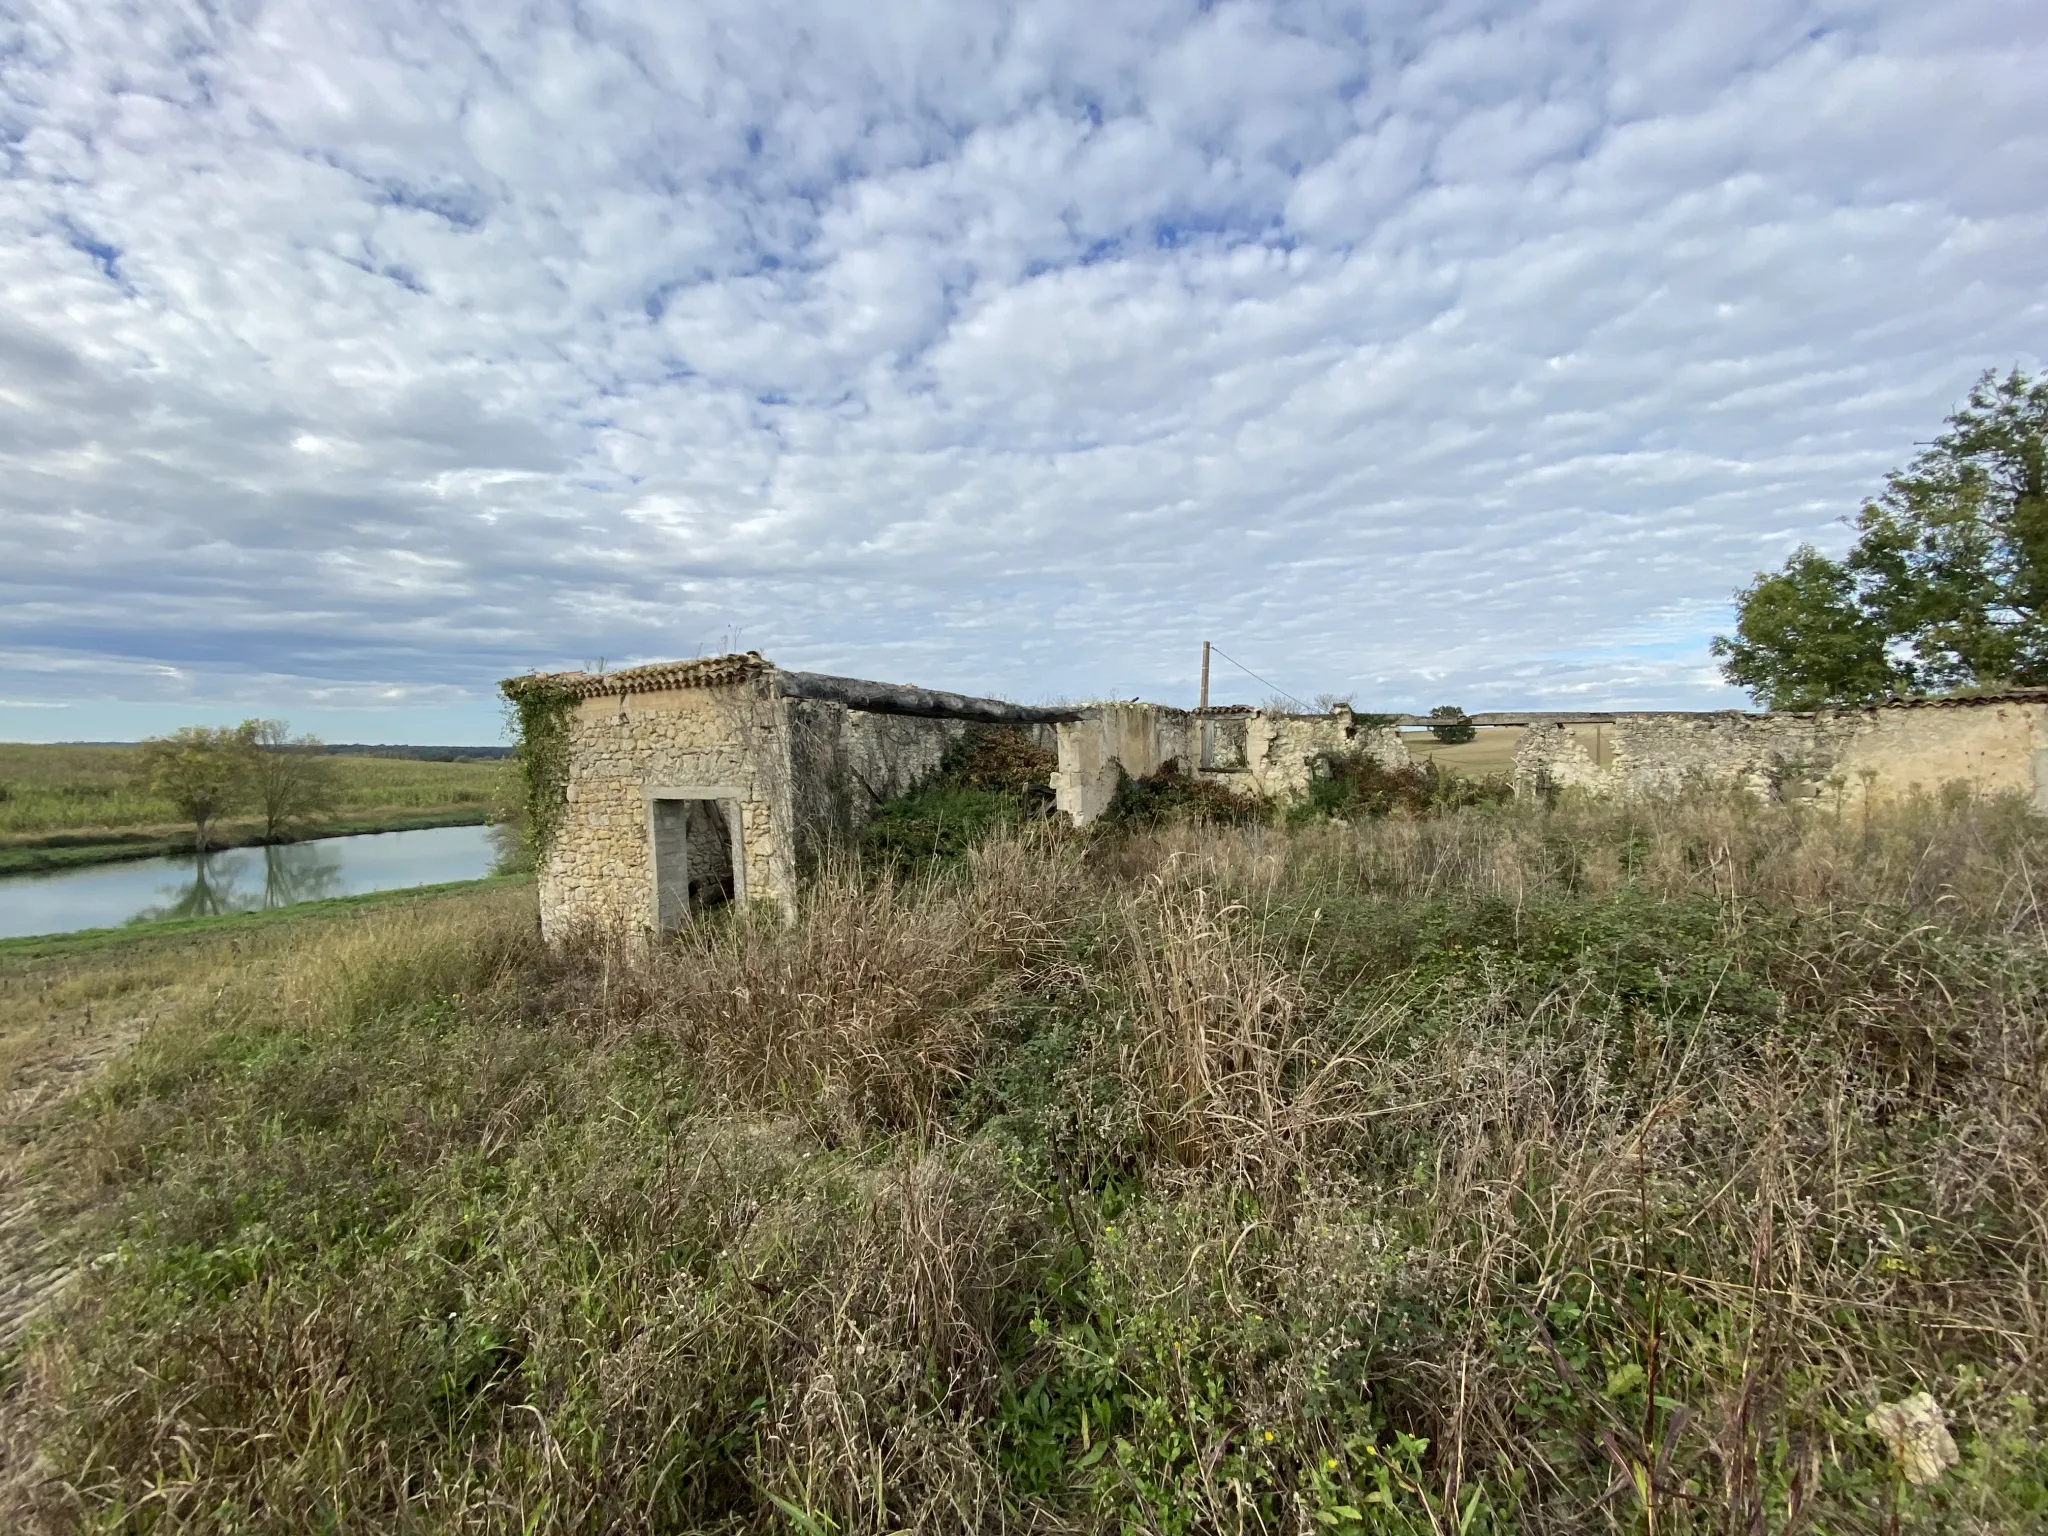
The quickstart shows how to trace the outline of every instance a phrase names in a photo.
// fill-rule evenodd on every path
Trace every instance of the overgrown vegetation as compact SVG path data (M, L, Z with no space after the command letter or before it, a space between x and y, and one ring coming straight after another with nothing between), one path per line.
M1431 761L1390 767L1366 752L1323 758L1306 794L1286 809L1289 821L1296 825L1319 819L1359 819L1393 815L1420 816L1473 807L1505 804L1513 799L1512 781L1505 776L1464 774Z
M525 860L513 859L509 848L502 850L501 866L522 862L530 867L544 857L565 815L570 753L570 721L579 701L572 687L546 675L534 674L507 680L501 685L514 744L513 757L520 789L501 816L499 824L516 828L525 846Z
M1178 760L1170 759L1150 774L1134 777L1120 771L1116 793L1100 819L1104 832L1137 827L1156 827L1176 823L1242 825L1261 819L1269 809L1258 799L1237 792L1211 778L1182 773Z
M869 862L908 870L928 863L956 861L995 832L1039 820L1050 813L1056 755L1025 730L1006 726L970 726L949 745L935 771L905 794L882 803L862 825L858 845Z
M163 1017L91 1094L38 1124L40 1155L108 1203L90 1274L22 1359L14 1389L47 1463L24 1521L147 1529L1372 1531L2011 1531L2048 1521L2040 1277L2048 1271L2048 952L2034 874L2048 859L2048 830L2017 803L1955 797L1859 816L1717 798L1231 826L1177 823L1084 839L1017 825L908 880L835 865L812 883L793 926L743 913L696 925L655 955L542 952L527 905L506 895L351 924L302 949L282 980L258 976ZM1908 1484L1868 1415L1921 1390L1948 1414L1961 1461L1927 1486Z

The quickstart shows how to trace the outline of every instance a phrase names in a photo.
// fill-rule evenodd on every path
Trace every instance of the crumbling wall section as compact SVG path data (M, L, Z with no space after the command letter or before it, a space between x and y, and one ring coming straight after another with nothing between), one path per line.
M1058 767L1053 777L1056 809L1077 825L1086 825L1099 817L1112 801L1121 775L1144 778L1171 760L1192 769L1200 749L1191 713L1163 706L1133 702L1090 705L1080 719L1057 726Z
M844 766L859 790L856 826L878 803L905 793L937 771L947 750L973 727L969 722L953 719L848 711L841 739Z
M832 701L785 699L788 723L792 816L799 869L812 868L833 839L852 835L884 800L903 794L937 770L948 748L973 726L963 720L856 710Z
M1251 792L1261 797L1284 800L1306 793L1324 761L1364 755L1388 768L1410 767L1412 759L1395 726L1362 722L1348 707L1341 707L1325 715L1284 715L1253 712L1247 730Z
M1056 807L1078 825L1091 823L1110 806L1121 774L1143 778L1173 761L1182 772L1208 778L1254 798L1286 799L1305 793L1323 759L1363 753L1392 768L1412 762L1395 726L1361 722L1350 710L1341 708L1327 715L1280 715L1257 710L1244 714L1205 714L1140 703L1108 703L1090 706L1081 720L1058 726L1059 767L1054 777Z
M1568 788L1603 794L1671 793L1693 782L1741 788L1775 799L1783 786L1832 773L1840 748L1837 731L1819 726L1812 716L1759 716L1725 712L1688 715L1617 715L1603 722L1544 722L1531 726L1516 749L1515 770L1518 787L1540 792Z

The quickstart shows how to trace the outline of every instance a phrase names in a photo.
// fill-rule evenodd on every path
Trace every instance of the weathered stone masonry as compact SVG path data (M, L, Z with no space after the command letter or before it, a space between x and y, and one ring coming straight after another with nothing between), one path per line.
M1828 799L1850 805L1963 782L1982 792L2014 791L2027 796L2038 809L2048 810L2048 693L2026 692L1989 697L1915 700L1862 709L1774 714L1645 712L1511 717L1526 726L1514 759L1517 788L1526 794L1573 788L1600 794L1670 793L1692 782L1743 788L1767 799ZM1512 718L1481 715L1481 723Z
M539 881L542 930L552 940L577 932L659 933L685 920L704 865L717 857L711 838L729 839L723 894L793 907L799 874L835 833L856 828L879 801L901 793L936 768L947 746L974 722L1030 729L1050 748L1053 726L1076 713L783 670L751 654L593 674L559 674L549 680L572 691L565 813L543 858Z
M1369 755L1390 767L1407 766L1411 759L1395 728L1364 724L1344 705L1325 715L1290 715L1231 708L1186 711L1144 702L1094 704L1058 727L1058 769L1053 780L1057 807L1080 826L1096 819L1111 802L1121 773L1142 778L1172 762L1181 772L1210 779L1258 798L1285 799L1305 791L1320 760L1357 754Z
M877 803L907 790L937 767L948 745L976 722L1024 728L1057 752L1055 806L1079 826L1104 812L1122 775L1145 776L1168 765L1266 800L1301 795L1326 759L1364 753L1391 767L1407 766L1410 755L1393 725L1340 707L1323 716L1228 708L1190 711L1137 702L1047 708L780 669L753 653L598 674L564 673L547 680L571 693L565 807L539 875L542 930L553 940L587 929L640 935L668 931L707 899L763 900L793 910L800 875L835 837L859 827ZM2048 811L2048 692L1804 714L1638 712L1470 716L1474 724L1523 726L1514 769L1519 792L1658 793L1700 782L1745 787L1769 799L1828 797L1848 803L1961 781L1987 791L2017 790Z

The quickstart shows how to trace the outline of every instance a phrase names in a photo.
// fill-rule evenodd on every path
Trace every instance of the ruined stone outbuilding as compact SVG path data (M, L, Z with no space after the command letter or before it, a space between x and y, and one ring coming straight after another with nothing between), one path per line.
M1213 779L1253 798L1284 798L1305 788L1321 757L1364 752L1392 765L1408 761L1397 732L1384 720L1363 722L1346 708L1315 717L1236 709L1186 711L1143 702L1041 707L872 681L785 670L751 653L598 673L577 672L511 681L509 690L540 683L569 696L565 802L539 870L541 918L550 938L582 930L663 934L697 911L730 900L764 900L792 910L801 874L834 839L858 829L875 807L933 773L950 744L974 724L1023 729L1058 757L1052 783L1057 811L1081 826L1106 809L1122 775L1143 776L1165 768Z
M567 724L566 803L539 870L542 930L552 939L580 930L665 933L697 910L729 900L763 900L792 909L799 877L835 834L857 829L875 805L906 790L937 767L947 747L973 723L1026 729L1050 750L1055 727L1079 713L784 669L750 653L600 673L565 673L537 679L574 696Z
M976 724L1020 728L1057 756L1051 783L1056 810L1076 826L1091 823L1111 805L1121 779L1171 771L1215 782L1253 800L1285 801L1300 796L1333 759L1365 756L1395 770L1411 763L1398 726L1427 724L1422 717L1361 716L1342 704L1320 716L1223 707L1191 711L1135 701L1042 707L782 668L753 654L513 680L507 692L541 684L565 701L565 801L539 870L542 929L552 939L582 930L662 935L710 905L759 900L793 911L801 875L835 839L855 831L877 806L934 773L949 746ZM1837 806L1963 782L1980 791L2015 791L2048 812L2048 691L1801 714L1639 712L1469 715L1474 726L1519 728L1514 773L1518 793L1663 794L1699 784L1746 789L1771 800L1831 797Z

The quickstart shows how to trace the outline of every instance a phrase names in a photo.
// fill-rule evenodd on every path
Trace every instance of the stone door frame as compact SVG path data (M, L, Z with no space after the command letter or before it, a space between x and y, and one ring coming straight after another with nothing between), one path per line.
M691 920L688 896L687 840L683 848L684 865L680 873L684 895L683 909L676 921L665 923L662 905L662 861L657 803L662 802L717 801L726 819L733 872L733 903L743 905L748 897L742 807L751 798L746 790L727 785L648 786L643 792L647 813L650 891L654 920L653 928L658 939L677 931Z

